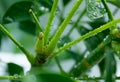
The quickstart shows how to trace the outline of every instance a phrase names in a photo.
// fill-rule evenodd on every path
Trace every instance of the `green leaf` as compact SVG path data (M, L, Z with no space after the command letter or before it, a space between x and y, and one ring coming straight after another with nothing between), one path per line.
M50 11L52 7L53 3L53 0L39 0L39 5L40 9L44 11L45 9L49 9L47 10Z
M46 74L32 75L31 74L26 76L25 76L23 80L23 82L75 82L75 81L68 77L62 76L63 75L53 74Z
M6 12L3 17L2 22L6 24L7 23L15 22L15 21L19 22L18 21L28 20L32 18L31 17L28 12L28 11L32 6L34 4L30 1L20 1L22 2L18 2L14 4L10 7L9 8Z
M43 6L50 9L52 8L53 0L39 0L39 5L40 3L41 7Z
M52 7L53 1L51 0L38 0L39 4L38 2L38 8L39 6L38 11L40 12L37 12L37 15L40 16L45 13L50 12Z
M12 63L8 63L7 66L8 64L8 69L9 75L20 74L24 73L23 72L23 68L20 66L16 64Z
M102 7L101 3L96 1L97 0L87 0L87 13L89 18L92 19L97 19L103 17L106 12L104 8Z
M68 4L71 0L62 0L64 5L64 6Z
M28 12L29 9L35 9L34 2L32 1L21 1L16 3L15 3L11 6L10 6L4 15L2 19L2 21L4 24L8 23L15 22L18 21L16 22L27 20L31 20L31 17L29 13ZM39 0L39 13L38 11L39 16L43 14L47 11L50 11L52 6L52 2L53 4L52 0Z
M12 63L8 63L7 66L8 66L8 70L7 70L9 74L9 75L14 76L17 78L22 76L21 75L23 74L23 68L20 66L16 64ZM11 82L20 82L22 81L17 81L11 80Z
M36 27L35 23L29 20L27 20L19 22L19 28L24 31L30 34L31 34L35 35L36 31Z

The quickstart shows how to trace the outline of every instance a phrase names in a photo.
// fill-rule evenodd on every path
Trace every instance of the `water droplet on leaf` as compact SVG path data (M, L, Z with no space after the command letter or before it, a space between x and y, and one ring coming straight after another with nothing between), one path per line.
M19 75L18 74L14 74L14 78L19 78Z
M13 75L15 79L21 78L23 76L16 74Z
M66 43L65 42L63 46L66 46L68 44Z
M102 17L103 17L106 12L101 3L96 1L97 0L87 0L87 13L89 18L92 19L96 19Z

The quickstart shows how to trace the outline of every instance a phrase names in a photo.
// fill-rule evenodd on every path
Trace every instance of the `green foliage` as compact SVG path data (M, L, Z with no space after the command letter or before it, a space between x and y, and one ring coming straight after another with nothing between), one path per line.
M8 73L13 76L1 77L0 75L0 79L3 78L5 79L16 80L12 82L16 82L18 81L27 82L75 82L78 80L85 80L88 82L88 80L96 81L101 80L101 79L106 81L104 82L113 82L119 77L115 77L116 69L116 60L114 54L116 54L120 59L120 32L119 27L116 23L120 23L120 18L114 20L114 16L117 12L117 11L113 14L112 14L115 9L111 10L110 9L108 3L112 3L111 4L116 6L116 8L120 9L119 0L86 0L86 3L84 3L84 0L74 0L76 1L68 0L19 0L15 2L8 2L11 3L11 4L7 10L7 11L2 12L4 13L3 17L1 14L0 23L0 43L1 43L3 36L4 38L3 33L9 37L26 56L31 65L31 69L25 75L23 71L24 71L22 67L13 63L7 63L8 68L7 73ZM35 40L35 46L30 46L32 50L33 49L35 48L35 52L31 54L25 47L19 43L26 43L30 41L28 40L26 41L22 39L23 42L19 42L9 33L9 29L6 27L10 25L8 24L12 24L17 22L16 26L22 31L23 31L29 35L31 34L34 38ZM94 65L98 65L101 74L100 78L93 78L85 77L86 75L89 76L88 72ZM73 60L75 61L74 66L70 67L69 71L63 71L67 68L63 68L64 62L65 61L70 61L68 60ZM76 46L75 44L79 43L79 42L83 41L83 45L85 46L85 51L84 49L83 51L81 46ZM22 76L20 77L16 77L15 74L18 74ZM25 36L21 36L16 38L20 39ZM77 32L79 36L80 35L78 38L75 34ZM38 67L38 69L31 70L35 67ZM65 31L68 25L69 30ZM63 7L65 11L60 11ZM15 30L11 26L10 30ZM74 2L74 6L73 3L71 6L71 2ZM52 31L54 30L55 27L56 32ZM51 31L53 35L51 38ZM57 63L58 68L57 70L56 65ZM70 4L71 8L68 8ZM51 71L52 68L55 71ZM87 51L89 54L86 55ZM66 15L66 10L68 14ZM66 51L62 53L61 54L62 51ZM53 60L54 57L56 61ZM80 6L80 5L84 5L85 6ZM19 34L19 32L15 34ZM38 32L40 32L39 34L38 36ZM72 21L72 23L69 22ZM28 37L25 38L29 38L29 36ZM37 39L35 39L36 38L37 35ZM62 2L62 7L61 5ZM66 16L65 18L63 17ZM57 58L55 57L58 56Z
M22 74L23 72L23 68L20 66L16 64L12 63L8 63L8 71L10 75L18 74Z
M23 68L20 66L16 64L12 63L8 63L7 65L8 67L7 72L8 70L9 75L17 77L21 77L19 76L23 75ZM10 81L13 82L21 82L19 81Z
M28 20L32 18L30 16L28 12L28 11L31 7L33 4L32 2L28 1L21 1L23 2L19 2L14 4L10 7L9 8L3 17L2 21L4 22L2 23L9 23L13 22L18 21ZM24 8L20 7L22 6L26 8ZM15 8L16 8L16 9L15 10ZM17 12L18 12L18 13L17 14Z
M40 5L41 6L49 9L49 11L50 11L52 7L53 1L51 0L47 1L49 0L38 0L38 1Z

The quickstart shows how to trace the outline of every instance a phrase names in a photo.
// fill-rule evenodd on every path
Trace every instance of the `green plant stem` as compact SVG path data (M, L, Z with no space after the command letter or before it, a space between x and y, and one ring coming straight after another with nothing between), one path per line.
M78 77L83 74L94 65L98 63L103 59L105 55L104 52L106 45L110 44L111 40L112 42L112 38L110 35L106 37L100 45L98 45L98 47L93 50L90 54L79 63L78 63L76 67L73 68L70 72L73 77Z
M106 0L101 0L107 12L108 16L108 17L110 20L110 21L114 20L114 18L107 4Z
M38 17L39 9L39 0L34 0L35 9L36 13L36 17Z
M10 80L21 81L22 79L21 78L17 78L14 76L0 76L0 80Z
M5 27L0 24L0 30L8 36L20 49L26 56L30 63L33 64L34 63L34 59L33 55L28 52L18 41L14 39L10 33L5 29Z
M31 14L34 19L37 26L38 32L42 31L42 28L39 22L38 18L37 18L32 10L33 9L29 9L29 13Z
M49 44L47 49L46 52L47 54L51 54L55 48L57 43L59 40L59 39L65 28L74 14L75 12L76 11L83 0L77 0L75 4L68 15L67 16L60 26L56 33L53 37Z
M54 1L50 15L46 26L45 29L44 34L45 36L44 39L46 45L49 37L49 35L50 31L53 20L55 16L56 11L58 3L59 0L54 0Z
M101 0L107 12L109 21L113 21L114 19L114 18L107 4L106 0ZM117 27L117 25L115 25L110 28L111 34Z
M55 52L53 54L50 58L50 59L54 57L59 53L65 50L78 43L81 41L93 36L107 29L116 24L120 22L120 18L118 19L117 19L106 24L101 26L98 28L92 31L91 31L77 39L71 42L60 48Z
M86 77L88 78L84 77L86 78L82 77L84 78L79 78L76 80L95 80L93 81L98 80L102 80L106 78L102 77ZM116 80L120 80L120 77L115 77Z
M57 57L55 57L55 60L61 72L61 74L66 75L68 74L65 72L60 64L60 63Z

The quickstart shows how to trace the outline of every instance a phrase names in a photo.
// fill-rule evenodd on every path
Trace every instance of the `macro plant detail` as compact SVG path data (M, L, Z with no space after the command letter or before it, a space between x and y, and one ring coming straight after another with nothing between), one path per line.
M26 73L24 74L17 73L13 73L9 76L1 76L0 74L0 79L4 79L17 81L28 82L62 82L60 81L67 82L73 82L80 81L82 80L87 82L91 80L97 82L95 81L103 80L106 82L115 82L115 81L120 79L120 77L115 75L116 73L116 61L115 57L120 57L120 46L119 48L120 42L119 44L120 38L120 30L119 28L120 18L115 19L114 16L116 13L120 13L118 12L120 6L118 0L111 1L109 0L74 0L76 1L68 0L69 1L61 0L27 0L24 0L16 2L9 7L4 14L0 22L0 38L7 36L25 55L27 59L31 65L31 69ZM32 53L23 46L20 42L15 39L11 33L7 29L7 24L14 23L12 22L17 22L18 27L23 31L37 38L34 45L35 47L31 46L34 51L36 52ZM66 72L61 65L61 61L63 60L67 60L69 59L73 59L75 63L74 64L70 69L69 72ZM98 65L100 72L100 77L89 77L86 72L96 65ZM77 44L81 42L83 42L84 45L86 49L82 52L81 50L77 51L76 49L71 49ZM55 73L52 72L48 69L52 69L51 65L56 65L56 63L60 71L60 73L55 72ZM67 10L67 15L63 16L66 10L65 9L71 3L73 4L71 8ZM113 13L110 8L108 4L114 5L116 8ZM79 37L75 39L74 35L75 36L73 32L75 30L79 35ZM17 68L20 68L19 65L17 65L9 63L8 66L11 65ZM47 19L43 19L40 22L40 18L47 14ZM44 26L43 24L42 26L42 21L47 21ZM69 56L62 59L66 54L69 54ZM90 20L83 20L84 17L86 17ZM55 24L55 31L52 31ZM56 20L60 20L59 21L56 25ZM67 33L66 30L68 28L70 29ZM20 69L19 71L23 71L24 70ZM58 4L62 4L62 8L60 5ZM84 7L80 6L84 4ZM88 25L90 27L88 27L84 25ZM70 35L73 35L71 39ZM68 27L69 25L72 27ZM66 32L64 36L63 34ZM89 54L85 53L89 52ZM13 9L16 8L16 10ZM82 47L77 47L80 48ZM13 75L16 74L18 75Z

